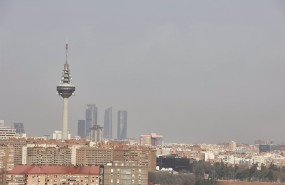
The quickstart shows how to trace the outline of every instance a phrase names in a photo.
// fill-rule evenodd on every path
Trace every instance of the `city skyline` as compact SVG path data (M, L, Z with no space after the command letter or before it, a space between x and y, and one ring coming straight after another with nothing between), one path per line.
M155 132L164 136L165 142L204 143L216 143L231 140L250 143L258 139L280 143L284 142L283 131L285 127L285 24L285 5L284 1L216 2L209 1L199 2L173 2L169 1L120 3L94 2L83 4L72 1L68 3L40 2L1 1L0 6L0 83L0 103L0 119L12 127L14 122L21 122L25 124L25 131L31 136L40 136L53 133L54 130L62 130L62 107L61 98L56 96L54 86L58 83L60 71L65 60L64 47L64 38L68 35L70 39L70 53L69 62L72 67L72 74L78 91L70 103L70 112L69 129L74 137L77 132L77 121L83 119L85 115L84 108L86 103L95 102L98 109L98 123L103 127L103 111L112 105L114 111L127 110L129 115L128 136L138 138L141 134ZM113 132L117 131L115 122L114 125ZM112 120L116 120L115 114Z

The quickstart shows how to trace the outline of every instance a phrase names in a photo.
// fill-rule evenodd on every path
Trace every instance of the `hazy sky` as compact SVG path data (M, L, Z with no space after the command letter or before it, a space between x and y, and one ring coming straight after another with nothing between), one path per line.
M106 108L113 106L113 131L116 137L117 110L128 110L128 136L138 138L140 134L155 132L164 136L166 142L200 143L204 142L211 143L225 141L252 142L256 139L272 140L276 142L285 142L284 134L285 126L285 1L251 0L230 1L226 0L169 1L165 0L147 1L51 1L8 1L1 0L0 6L0 120L4 119L6 124L11 125L15 122L23 122L28 135L35 136L50 134L55 130L61 130L62 116L62 99L56 93L56 87L59 82L65 59L65 37L69 36L69 60L73 81L76 86L75 96L69 98L69 128L74 136L77 132L77 119L85 119L85 104L95 103L99 110L99 124L103 124L103 113Z

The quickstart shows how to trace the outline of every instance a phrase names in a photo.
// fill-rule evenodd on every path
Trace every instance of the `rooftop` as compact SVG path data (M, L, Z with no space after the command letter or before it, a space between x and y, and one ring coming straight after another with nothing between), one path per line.
M99 175L100 167L98 166L71 166L51 165L43 165L45 166L39 165L19 165L15 167L15 168L8 172L8 174L71 174L90 175Z

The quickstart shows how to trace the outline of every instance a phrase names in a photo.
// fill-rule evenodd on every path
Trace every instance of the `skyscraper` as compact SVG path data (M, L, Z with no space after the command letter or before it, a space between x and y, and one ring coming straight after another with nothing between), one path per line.
M63 97L63 112L62 131L62 140L64 140L68 139L68 98L73 94L75 90L75 86L71 83L71 78L68 61L67 62L68 44L66 41L66 61L64 65L64 70L63 70L61 79L60 83L57 87L58 94Z
M24 124L19 122L18 123L14 123L14 128L16 129L16 133L21 134L25 133L24 126Z
M123 139L127 138L127 111L118 111L118 120L117 125L118 123L117 128L117 138L119 139Z
M103 136L104 138L108 138L112 139L112 107L107 108L104 112L104 127Z
M86 138L86 125L85 120L78 120L78 131L77 135L81 137L82 138Z
M86 136L88 136L90 131L91 130L89 129L95 125L97 125L97 108L95 104L87 104L86 107L85 121L86 125Z

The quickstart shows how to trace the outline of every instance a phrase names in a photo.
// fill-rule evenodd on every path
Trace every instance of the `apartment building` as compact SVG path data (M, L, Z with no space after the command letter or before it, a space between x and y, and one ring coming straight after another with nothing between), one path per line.
M112 161L113 161L113 151L112 149L108 149L91 147L81 147L76 150L76 164L79 165L104 165Z
M14 167L14 157L15 151L13 146L11 145L2 145L4 144L0 145L0 169L9 170L13 169Z
M4 140L0 140L0 145L10 145L14 147L14 165L28 164L26 161L24 164L22 160L27 161L27 153L24 153L24 156L23 153L23 147L27 147L25 148L32 147L59 147L59 148L69 147L69 148L75 145L85 145L89 143L84 139L74 140L76 139L67 140L63 142L59 140L54 140L50 139L50 140L31 138L9 138L11 139ZM65 164L70 164L66 162L65 162ZM67 153L70 151L66 151ZM61 152L63 152L61 149ZM38 153L41 154L41 153L42 152ZM69 158L70 157L66 158L69 159ZM65 149L68 150L70 149ZM62 159L57 159L60 160Z
M16 129L11 128L3 126L1 127L0 128L0 140L1 140L10 139L8 138L16 137Z
M65 185L80 185L84 184L93 185L102 185L102 179L103 173L100 177L100 166L58 166L50 165L46 166L36 165L20 165L9 171L6 175L6 184L9 185L52 185L56 184Z
M0 184L2 185L6 185L6 177L5 170L4 169L0 169Z
M23 147L22 158L22 164L33 165L71 165L71 158L72 152L71 148L67 147L54 147L50 146L46 147L29 147L25 146Z
M156 165L156 150L152 148L146 147L125 147L120 148L110 149L91 147L81 147L76 150L76 165L105 165L113 161L126 161L124 162L132 161L136 162L138 166L145 166L147 167L149 171L155 171Z
M147 167L139 166L137 166L136 162L128 162L116 161L112 163L108 163L108 164L104 166L104 185L133 185L131 184L138 185L147 185L148 183L148 171Z
M131 161L138 162L136 163L140 166L145 166L147 167L149 171L155 171L156 167L156 150L152 148L144 147L141 147L137 148L118 148L113 150L113 161Z

